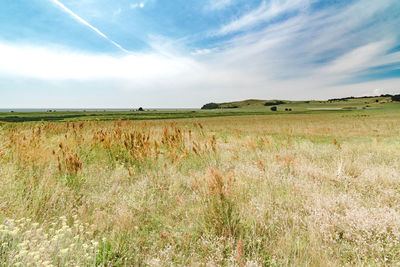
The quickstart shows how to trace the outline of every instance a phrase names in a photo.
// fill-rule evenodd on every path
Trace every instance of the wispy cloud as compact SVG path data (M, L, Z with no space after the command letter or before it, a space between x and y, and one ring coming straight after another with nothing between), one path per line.
M217 10L225 8L230 5L235 1L233 0L209 0L209 5L208 3L207 9L213 10Z
M130 5L130 8L133 9L140 8L144 8L145 4L142 2L138 3L134 3Z
M122 8L119 8L113 12L113 15L116 16L120 15L122 11Z
M247 13L241 17L232 21L228 24L221 27L217 34L223 35L235 32L246 30L261 23L266 22L286 12L297 10L304 9L308 7L312 1L310 0L272 0L267 2L264 0L259 7Z
M400 37L395 25L400 22L400 17L391 17L391 24L379 19L387 14L388 8L396 1L372 2L361 0L345 7L334 7L310 13L301 13L286 20L266 26L256 31L247 32L231 39L224 44L225 48L222 53L225 60L230 66L240 64L243 68L257 70L274 79L287 79L291 77L311 76L325 68L330 76L346 73L355 76L356 72L365 71L372 67L393 63L399 58L394 53L390 53L390 49L394 47ZM360 14L367 4L368 12ZM338 83L338 77L334 77Z
M71 15L74 19L90 28L100 36L102 37L124 52L129 52L125 49L119 44L111 39L97 28L92 25L88 22L82 18L70 9L64 5L64 4L57 0L49 0L58 6L67 13Z

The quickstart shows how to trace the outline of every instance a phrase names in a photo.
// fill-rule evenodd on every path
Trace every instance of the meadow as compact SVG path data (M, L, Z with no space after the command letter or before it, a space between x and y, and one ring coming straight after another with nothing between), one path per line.
M295 266L369 265L384 266L400 264L400 119L399 104L387 103L388 108L362 109L343 111L275 113L268 111L266 115L247 113L237 117L230 114L220 117L153 120L132 120L128 118L97 120L48 122L44 121L13 123L9 119L0 124L0 266Z

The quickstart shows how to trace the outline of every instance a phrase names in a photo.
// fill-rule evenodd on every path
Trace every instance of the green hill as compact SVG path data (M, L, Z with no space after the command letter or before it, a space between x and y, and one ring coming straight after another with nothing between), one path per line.
M237 101L220 103L209 103L203 106L202 109L237 109L260 110L269 110L275 106L278 111L292 110L295 111L314 110L318 110L363 109L381 108L383 104L392 105L398 105L392 99L390 95L383 95L381 96L351 97L331 99L327 100L312 100L302 101L280 100L270 100L250 99L241 101Z

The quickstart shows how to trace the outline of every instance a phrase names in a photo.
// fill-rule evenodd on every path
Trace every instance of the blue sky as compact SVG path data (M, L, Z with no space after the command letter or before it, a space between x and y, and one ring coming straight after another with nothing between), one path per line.
M332 97L389 93L400 93L400 0L388 0L198 0L3 0L0 4L0 108L43 108L150 107L198 107L207 102L219 102L251 98L268 99L324 99Z

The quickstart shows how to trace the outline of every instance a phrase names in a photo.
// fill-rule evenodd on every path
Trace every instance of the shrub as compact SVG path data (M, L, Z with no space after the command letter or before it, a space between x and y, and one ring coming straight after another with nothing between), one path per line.
M272 101L264 103L264 106L271 106L285 104L285 102L283 101L278 100L280 101Z
M277 107L275 106L274 106L269 109L272 111L277 111Z
M220 106L216 103L209 103L204 105L203 105L201 109L218 109L219 107Z
M400 94L396 95L391 96L392 101L400 101Z

